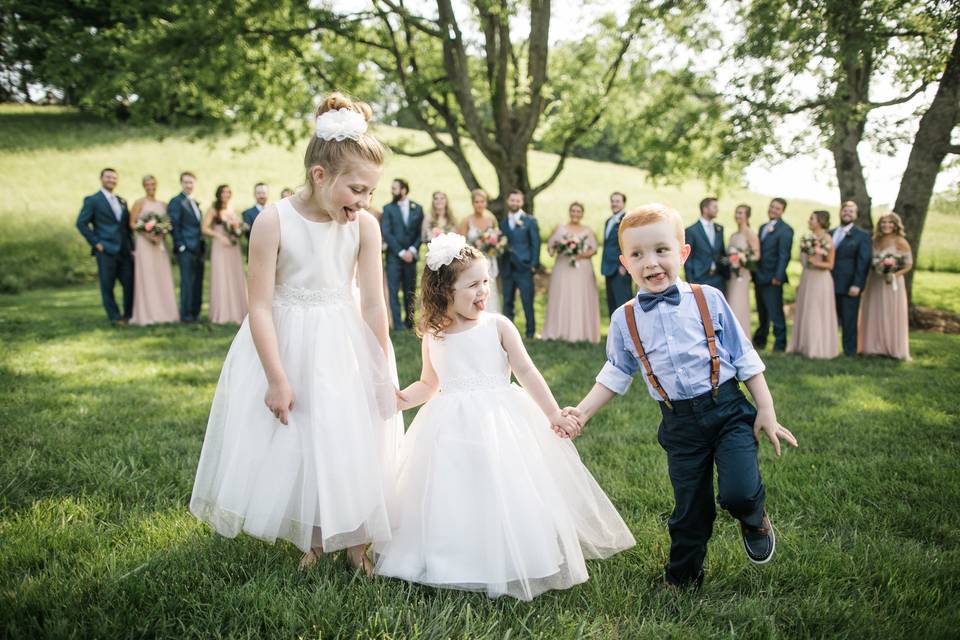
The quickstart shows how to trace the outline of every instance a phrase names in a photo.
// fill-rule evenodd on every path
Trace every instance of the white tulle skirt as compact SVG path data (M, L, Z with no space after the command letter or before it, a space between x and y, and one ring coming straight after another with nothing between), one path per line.
M403 430L402 418L395 410L396 369L392 352L385 356L373 334L362 319L353 301L338 304L274 305L273 312L281 361L296 398L287 427L274 417L263 402L268 384L245 319L226 357L212 406L190 505L191 512L229 538L242 532L269 542L285 538L305 552L316 546L331 551L359 544L390 540L391 522L388 506L392 503L398 449Z
M491 598L506 594L526 601L549 589L565 589L589 579L584 558L604 558L636 544L619 514L581 461L573 444L556 436L532 399L521 388L505 383L491 389L440 394L422 408L404 438L397 486L398 518L392 541L376 546L378 574L434 586L487 592Z

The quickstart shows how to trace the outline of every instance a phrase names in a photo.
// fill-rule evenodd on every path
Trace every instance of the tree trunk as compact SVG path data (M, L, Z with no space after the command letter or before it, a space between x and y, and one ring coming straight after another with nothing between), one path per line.
M960 30L957 31L951 53L939 83L936 95L921 119L901 182L894 209L901 217L913 253L914 265L917 261L923 229L935 183L942 162L951 149L951 133L960 121ZM913 270L906 277L908 297L912 302L912 282Z
M864 126L864 120L860 118L858 122L848 121L841 123L835 123L835 133L831 145L841 197L841 201L853 200L857 205L858 209L857 225L869 230L873 227L871 214L872 200L868 192L862 164L857 151L857 147L862 138Z

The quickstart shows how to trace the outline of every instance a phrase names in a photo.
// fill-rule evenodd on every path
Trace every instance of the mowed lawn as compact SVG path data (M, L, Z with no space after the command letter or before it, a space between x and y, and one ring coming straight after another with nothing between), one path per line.
M213 390L236 326L111 327L105 322L94 285L0 296L0 637L460 638L930 638L956 637L960 622L956 601L960 588L960 419L960 337L913 333L911 363L859 358L816 363L791 356L764 354L780 419L799 436L802 447L777 460L766 445L761 454L771 515L779 534L775 562L758 568L746 563L733 520L721 514L708 557L706 585L697 593L673 594L660 587L661 569L669 548L665 523L672 506L664 456L655 439L659 411L638 385L591 422L577 445L584 460L611 497L637 538L638 546L605 562L590 562L591 581L568 591L549 593L529 603L361 577L348 571L342 557L330 557L305 574L295 570L300 553L289 544L268 545L250 538L222 539L188 514L187 505ZM586 392L603 360L603 346L533 343L528 347L562 404L575 402ZM394 339L403 382L419 375L418 342L409 334Z

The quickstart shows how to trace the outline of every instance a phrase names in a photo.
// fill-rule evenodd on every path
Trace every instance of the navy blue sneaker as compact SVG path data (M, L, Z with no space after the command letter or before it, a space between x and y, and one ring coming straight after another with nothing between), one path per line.
M765 513L760 527L755 528L740 524L743 544L748 559L755 564L761 565L767 563L772 559L775 549L775 534L767 514Z

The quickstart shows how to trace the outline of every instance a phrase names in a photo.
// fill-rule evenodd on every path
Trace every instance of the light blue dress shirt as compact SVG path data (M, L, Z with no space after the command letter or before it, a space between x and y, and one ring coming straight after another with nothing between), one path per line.
M643 311L637 301L633 305L639 336L653 371L670 400L690 399L710 391L710 358L704 329L695 298L689 283L676 280L682 298L678 306L663 301L647 313ZM735 376L743 382L764 371L765 366L720 291L710 286L701 285L715 330L720 361L720 385ZM625 306L617 309L612 316L606 346L607 361L595 380L617 394L624 395L638 371L642 368L626 322ZM652 398L659 401L663 399L648 381L644 371L640 371Z

